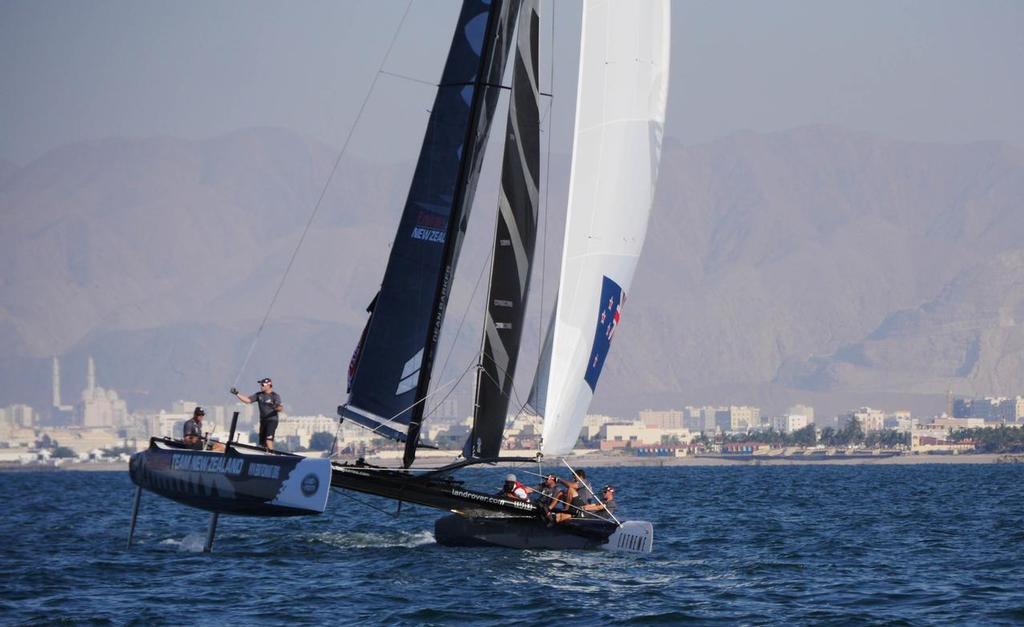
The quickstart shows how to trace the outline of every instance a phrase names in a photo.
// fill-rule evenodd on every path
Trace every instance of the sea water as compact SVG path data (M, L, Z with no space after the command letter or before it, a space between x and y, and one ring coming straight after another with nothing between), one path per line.
M735 624L933 624L937 623L1024 624L1024 465L924 465L608 468L588 469L595 486L616 484L620 517L653 521L654 549L650 555L440 547L431 537L437 511L406 505L396 518L394 503L371 497L333 493L323 516L283 519L221 518L213 553L202 553L209 516L144 492L134 547L125 547L134 488L126 473L46 472L0 472L4 502L0 530L0 623L191 624L219 623L392 624L674 624L684 622ZM499 488L505 468L469 472L472 482Z

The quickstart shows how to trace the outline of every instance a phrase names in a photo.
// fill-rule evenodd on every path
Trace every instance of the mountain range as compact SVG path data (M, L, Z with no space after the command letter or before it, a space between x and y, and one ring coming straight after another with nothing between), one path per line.
M939 144L901 141L830 127L804 127L772 134L742 133L693 147L666 140L647 244L591 411L630 415L643 408L678 408L688 404L757 404L771 414L799 401L814 405L820 416L862 405L927 412L943 411L948 390L958 395L1024 395L1024 206L1024 151L1004 143ZM50 357L62 357L65 403L83 386L86 356L96 358L99 385L119 391L132 409L164 407L177 398L226 403L230 385L255 389L255 378L272 375L292 413L329 413L343 400L346 366L381 276L413 164L372 164L345 157L335 171L336 149L285 130L258 128L196 142L169 138L101 140L64 146L26 165L0 163L0 285L0 406L21 401L43 409L50 405ZM438 377L455 380L471 367L479 344L481 275L489 250L496 193L494 149L485 166L449 311ZM556 277L569 160L553 154L538 268L536 294L517 389L528 389L530 355L535 355ZM468 391L461 386L460 407L469 408Z

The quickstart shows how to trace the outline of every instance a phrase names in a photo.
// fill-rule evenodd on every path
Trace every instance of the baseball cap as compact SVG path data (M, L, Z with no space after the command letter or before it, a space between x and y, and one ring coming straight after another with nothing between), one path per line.
M205 416L205 412L203 408L201 407L196 407L193 412L193 416L197 416L200 415Z
M262 385L265 384L272 384L272 380L268 377L266 377L259 380L258 379L258 384Z
M508 482L516 482L517 480L516 475L511 473L506 476L505 481Z

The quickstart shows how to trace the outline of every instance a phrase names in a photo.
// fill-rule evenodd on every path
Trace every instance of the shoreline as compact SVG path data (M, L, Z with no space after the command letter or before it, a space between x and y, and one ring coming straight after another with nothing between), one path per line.
M592 453L580 455L571 455L568 459L572 466L608 468L614 467L688 467L793 466L878 465L965 464L1024 464L1024 454L997 453L993 454L922 455L903 455L874 459L867 457L845 459L841 458L799 460L795 459L778 459L770 456L736 459L697 456L677 457L628 457ZM70 463L59 466L41 465L0 464L0 472L54 472L69 471L92 472L127 472L129 462L102 462L98 463ZM368 458L367 463L384 465L389 459Z

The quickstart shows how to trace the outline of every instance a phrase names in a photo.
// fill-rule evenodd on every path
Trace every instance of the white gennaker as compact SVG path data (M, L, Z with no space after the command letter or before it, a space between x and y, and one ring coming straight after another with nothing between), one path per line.
M617 321L629 290L645 238L659 167L668 88L670 40L670 9L668 0L592 0L584 3L573 156L559 289L551 344L546 349L538 373L547 372L547 382L538 385L548 393L542 409L544 420L542 452L545 456L564 456L573 449L594 394L587 374L604 355L595 354L595 333L606 305L601 293L609 287L608 279L622 294L610 315ZM588 375L596 386L594 371Z

